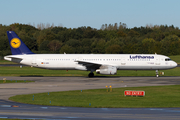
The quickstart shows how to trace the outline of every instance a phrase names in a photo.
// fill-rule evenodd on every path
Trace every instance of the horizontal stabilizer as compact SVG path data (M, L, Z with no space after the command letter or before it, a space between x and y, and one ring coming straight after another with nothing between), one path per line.
M19 63L24 59L21 57L16 56L8 55L10 56L5 56L4 59L10 61L18 63Z

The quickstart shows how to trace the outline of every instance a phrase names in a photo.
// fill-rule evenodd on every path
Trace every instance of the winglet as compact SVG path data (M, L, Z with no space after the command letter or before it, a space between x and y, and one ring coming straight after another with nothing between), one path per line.
M29 54L34 54L34 53L30 51L30 50L22 41L14 31L7 31L7 34L9 42L11 49L12 55L16 55Z

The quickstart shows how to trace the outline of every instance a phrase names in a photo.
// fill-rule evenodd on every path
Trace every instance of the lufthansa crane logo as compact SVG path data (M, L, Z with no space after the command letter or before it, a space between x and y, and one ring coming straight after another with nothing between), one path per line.
M17 38L13 38L10 43L13 48L19 48L21 44L21 41Z

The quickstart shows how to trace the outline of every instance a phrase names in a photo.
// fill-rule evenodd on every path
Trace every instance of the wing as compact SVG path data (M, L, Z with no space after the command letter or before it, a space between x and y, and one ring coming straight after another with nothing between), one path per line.
M79 62L77 63L83 66L85 66L88 71L93 71L91 70L95 71L95 70L100 68L102 65L101 63L91 62L93 61L87 61L77 60L74 62Z

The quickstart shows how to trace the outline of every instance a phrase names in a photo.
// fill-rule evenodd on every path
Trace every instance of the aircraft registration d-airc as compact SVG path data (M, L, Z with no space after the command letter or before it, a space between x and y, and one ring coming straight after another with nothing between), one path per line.
M87 76L92 77L94 76L94 71L99 74L109 75L113 75L117 73L117 70L156 70L156 75L158 78L158 70L162 70L175 68L177 65L177 63L173 61L168 57L163 55L155 54L35 54L32 52L30 50L23 42L14 31L7 31L9 42L11 49L12 55L5 56L4 59L10 61L39 68L51 69L58 70L79 70L90 71L89 75Z

